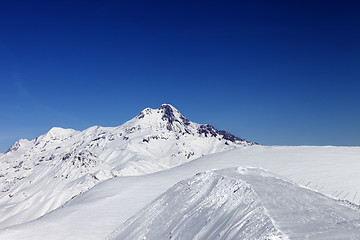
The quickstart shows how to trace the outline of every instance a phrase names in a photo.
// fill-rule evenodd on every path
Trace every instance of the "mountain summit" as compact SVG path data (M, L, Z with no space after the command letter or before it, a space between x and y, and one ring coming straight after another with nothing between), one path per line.
M156 125L161 128L164 127L168 130L171 131L180 132L184 132L182 131L188 132L190 129L191 122L186 118L175 108L169 104L163 104L157 109L155 109L147 108L140 112L140 114L135 118L139 119L143 119L149 123L153 123L154 118L155 119L161 124Z
M207 124L198 124L190 121L175 108L167 103L156 109L146 108L135 117L122 125L117 127L105 127L95 126L82 131L54 127L49 132L30 141L22 139L15 143L5 154L0 156L0 190L2 194L0 198L0 227L10 226L20 221L13 222L12 217L15 213L25 222L36 218L60 206L70 199L87 190L104 180L119 176L130 176L148 174L174 167L205 155L255 144L236 137L225 131L220 131Z
M257 143L249 142L244 139L237 137L226 131L222 130L218 130L211 125L207 124L197 124L192 122L188 119L175 108L169 104L163 104L157 109L147 108L140 112L138 116L130 123L135 125L136 119L141 121L136 122L142 125L149 125L152 127L157 127L160 129L165 129L178 133L196 135L200 137L212 137L217 138L220 140L225 140L236 144L245 145L252 145Z

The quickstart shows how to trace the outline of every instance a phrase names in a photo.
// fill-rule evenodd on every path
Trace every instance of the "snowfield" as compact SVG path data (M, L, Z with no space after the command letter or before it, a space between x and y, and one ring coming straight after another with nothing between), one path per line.
M241 169L228 169L211 172L199 173L187 180L180 182L159 197L112 233L108 240L137 239L245 239L355 239L360 236L360 208L352 209L334 200L281 179L257 168Z
M163 194L125 223L110 236L107 240L128 239L222 239L282 239L282 234L274 225L253 188L247 182L236 176L236 170L200 173L189 179L181 181Z
M139 176L119 177L101 183L70 201L64 206L34 221L5 229L0 230L0 239L104 239L131 217L167 190L180 181L193 176L197 173L210 170L246 166L258 167L266 169L295 183L304 179L311 182L308 187L325 185L320 192L330 195L338 189L351 192L351 201L358 189L360 178L356 170L360 168L360 147L283 147L249 146L202 157L180 166L152 174ZM297 209L305 211L304 215L311 216L311 211L318 217L328 218L328 215L322 215L317 211L326 211L322 209L316 210L320 206L312 200L307 201L313 207L303 208L300 201L282 203L291 204ZM360 226L359 222L340 217L332 223L338 226L346 223L353 222L353 228L350 232L359 233L353 229ZM305 189L301 190L294 186L294 191L290 191L291 187L287 189L287 194L299 200ZM275 221L275 226L283 233L290 236L291 230L288 225L277 226ZM338 205L340 201L335 201L318 194L326 201L330 201L326 206ZM296 220L288 223L295 228L298 224ZM358 215L358 210L343 206ZM277 189L278 194L284 190ZM360 199L356 198L355 203ZM326 223L326 219L321 220Z

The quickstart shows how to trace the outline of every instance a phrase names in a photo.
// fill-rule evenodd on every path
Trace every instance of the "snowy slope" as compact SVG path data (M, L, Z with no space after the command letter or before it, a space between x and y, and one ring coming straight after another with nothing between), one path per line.
M339 202L307 189L301 188L294 184L259 169L234 168L212 172L198 173L194 177L180 182L159 197L112 233L108 240L145 239L153 240L168 239L259 239L358 239L360 235L360 208L352 208L345 206Z
M156 240L167 239L242 239L282 239L282 234L274 225L272 221L255 192L251 185L239 178L228 177L227 175L211 172L197 174L191 178L180 182L167 191L125 223L113 233L108 239L113 240L152 239Z
M139 176L119 177L100 183L90 190L69 201L66 205L34 221L9 228L0 230L0 239L104 239L119 226L179 181L193 176L197 173L210 170L243 166L261 167L295 182L311 182L308 187L329 195L340 189L344 192L338 198L342 198L346 195L346 199L358 203L360 199L359 193L360 177L358 173L360 168L360 147L282 147L250 146L205 156L174 168L152 174ZM295 185L293 192L289 186L284 194L291 196L295 196L294 201L298 201L299 193ZM288 226L284 224L281 231L287 235ZM252 188L256 190L256 184L252 181ZM261 203L267 209L274 208ZM339 226L345 222L338 219ZM313 205L313 210L315 211L318 205ZM288 222L296 226L296 221ZM258 197L261 198L261 193L257 192ZM295 203L289 202L291 206L292 203L296 209ZM264 191L265 196L270 193ZM274 219L275 213L271 214Z
M21 223L35 219L57 208L72 198L86 191L104 180L119 176L127 176L147 174L170 168L211 153L219 152L238 147L252 145L252 143L236 137L225 131L219 131L209 125L198 124L190 121L171 105L165 104L156 109L146 109L133 119L118 127L103 127L95 126L81 132L70 129L53 128L47 133L31 141L23 139L15 143L4 155L0 156L0 209L0 227L8 226Z

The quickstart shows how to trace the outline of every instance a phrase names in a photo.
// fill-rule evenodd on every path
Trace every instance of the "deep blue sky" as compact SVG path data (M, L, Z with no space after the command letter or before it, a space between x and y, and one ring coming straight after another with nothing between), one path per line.
M82 130L93 125L117 126L132 118L145 107L157 108L162 103L171 103L191 120L200 123L209 123L220 129L225 129L238 136L267 145L360 145L360 1L75 1L12 1L0 1L0 76L1 84L0 107L0 153L20 138L32 139L46 132L53 126Z

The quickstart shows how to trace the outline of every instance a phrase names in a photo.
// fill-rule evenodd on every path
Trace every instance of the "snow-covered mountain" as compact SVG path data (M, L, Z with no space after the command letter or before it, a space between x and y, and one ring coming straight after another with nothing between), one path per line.
M119 127L105 127L95 126L82 131L54 127L47 133L31 141L24 139L17 141L5 154L0 156L0 226L4 227L29 221L37 218L57 208L69 200L82 193L104 180L120 176L131 176L147 174L174 167L202 156L239 147L249 146L256 144L234 136L226 131L220 131L207 124L198 124L190 121L171 105L163 104L157 109L146 108L134 118Z
M36 240L85 239L137 239L146 237L150 239L212 239L360 239L359 210L360 198L359 192L360 147L276 146L261 146L236 137L225 131L219 131L211 126L191 122L172 106L165 104L156 109L146 109L133 119L118 127L92 127L83 131L76 131L71 129L53 128L47 133L33 140L19 140L0 158L0 239Z

